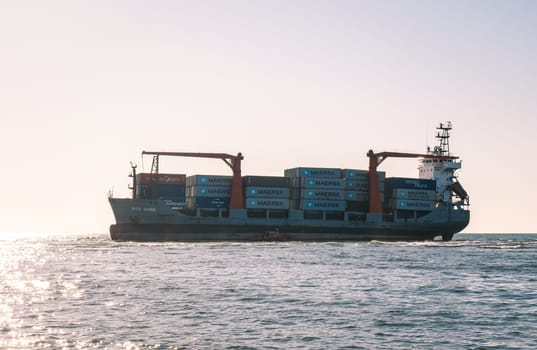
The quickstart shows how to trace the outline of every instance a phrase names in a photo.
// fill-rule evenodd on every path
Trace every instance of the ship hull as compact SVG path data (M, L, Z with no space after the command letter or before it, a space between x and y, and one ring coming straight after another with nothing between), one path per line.
M292 211L287 218L249 218L245 210L230 211L227 217L204 217L183 215L156 201L148 201L110 198L110 202L116 218L116 224L110 226L111 239L119 241L252 241L265 240L269 241L284 240L311 241L368 241L372 240L393 241L420 241L437 239L450 240L454 234L463 230L469 222L469 211L453 211L446 209L435 209L429 214L413 220L398 220L386 221L380 216L366 216L363 221L339 220L316 220L304 218L302 211Z
M415 241L432 240L439 236L445 240L450 240L454 234L461 231L462 225L456 224L427 227L423 225L415 224L402 228L386 226L381 228L368 227L358 228L335 227L331 228L323 227L310 227L304 228L288 226L243 225L187 224L114 224L110 228L111 239L119 241L276 241L285 240L308 241L369 241L373 240L390 241Z

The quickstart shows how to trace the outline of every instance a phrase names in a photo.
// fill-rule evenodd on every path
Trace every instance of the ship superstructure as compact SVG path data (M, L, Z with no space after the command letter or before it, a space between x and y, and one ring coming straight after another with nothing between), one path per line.
M438 141L438 145L433 148L428 147L427 153L437 158L426 158L422 159L418 168L420 179L432 179L436 181L437 202L439 206L452 207L459 209L467 208L469 205L469 196L460 183L455 173L462 166L461 162L453 158L450 152L450 145L449 141L452 128L452 124L448 121L447 123L440 123L437 129L436 137Z

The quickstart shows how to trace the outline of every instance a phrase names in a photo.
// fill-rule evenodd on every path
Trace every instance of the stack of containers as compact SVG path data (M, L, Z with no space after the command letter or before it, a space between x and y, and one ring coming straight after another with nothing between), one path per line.
M388 208L391 209L417 211L430 211L434 209L436 196L436 181L428 179L400 178L386 178L386 196Z
M352 212L369 212L369 173L367 170L351 169L342 169L342 176L344 180L345 190L346 210ZM385 179L385 172L378 172L378 178L380 190L381 200L384 201Z
M289 186L289 178L285 177L265 176L243 176L243 188L245 199L245 208L253 210L288 210L290 193Z
M296 167L298 168L286 169L283 174L291 179L291 201L290 208L308 211L341 212L345 211L345 199L344 182L341 176L341 169L333 168L324 168Z
M232 178L231 176L214 175L193 175L186 178L186 203L188 208L193 209L212 209L229 208L231 194Z
M136 175L136 185L137 197L141 199L158 199L173 202L174 204L185 203L185 192L186 174L162 174L140 173Z

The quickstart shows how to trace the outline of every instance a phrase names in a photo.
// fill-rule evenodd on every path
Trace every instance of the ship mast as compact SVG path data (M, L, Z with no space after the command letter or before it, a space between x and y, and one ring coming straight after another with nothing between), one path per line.
M438 140L438 145L431 151L429 146L428 149L428 153L440 156L451 156L449 142L450 135L450 131L452 130L452 125L450 121L445 122L447 123L441 123L436 127L437 131L436 139Z

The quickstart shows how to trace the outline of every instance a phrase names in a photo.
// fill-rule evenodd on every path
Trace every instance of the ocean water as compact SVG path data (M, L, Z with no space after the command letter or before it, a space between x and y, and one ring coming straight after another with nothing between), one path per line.
M136 243L111 241L107 235L33 236L0 238L0 349L335 349L537 349L537 235L460 235L451 242L392 243L372 242L317 243L289 242L263 243Z

